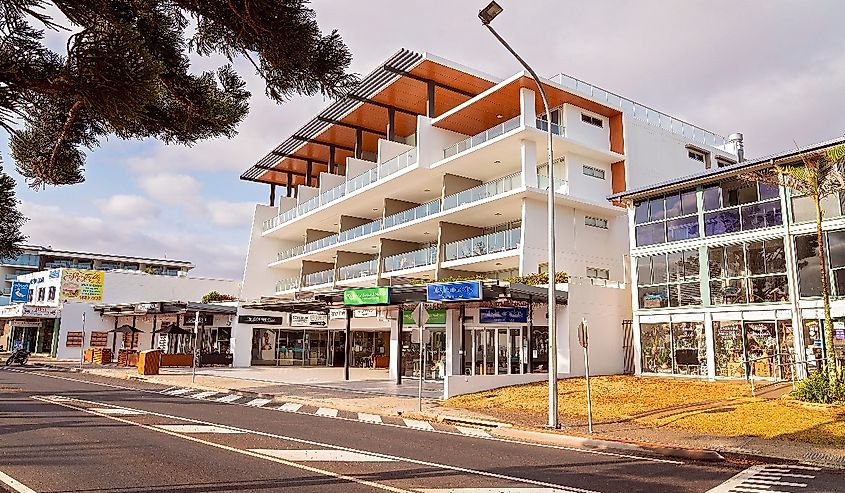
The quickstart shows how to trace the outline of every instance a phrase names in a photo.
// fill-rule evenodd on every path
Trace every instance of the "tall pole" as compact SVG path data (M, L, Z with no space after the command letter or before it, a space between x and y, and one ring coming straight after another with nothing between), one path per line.
M542 83L534 70L530 67L492 27L489 22L482 19L482 23L507 50L513 55L530 74L536 83L542 100L547 117L547 136L548 178L549 184L547 196L548 232L548 263L549 279L548 283L549 365L548 428L559 428L558 411L557 378L556 309L555 282L556 275L555 254L555 236L554 232L555 214L555 202L553 155L553 140L551 114L546 94Z
M198 345L199 329L199 322L200 312L196 311L195 313L193 354L192 363L192 384L195 383L196 374Z
M80 363L80 370L82 370L84 366L84 361L85 343L84 345L85 337L85 332L86 314L84 311L82 314L82 330L81 328L82 336L81 348Z
M420 367L420 371L418 389L418 408L419 412L422 412L422 399L423 381L425 376L424 363L424 357L425 345L424 336L425 324L420 324L419 331L420 343L420 348L419 350L420 354L419 363Z

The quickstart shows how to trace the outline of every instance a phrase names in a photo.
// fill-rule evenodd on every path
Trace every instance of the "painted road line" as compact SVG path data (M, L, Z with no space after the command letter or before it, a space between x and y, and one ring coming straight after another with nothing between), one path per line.
M416 420L405 418L403 420L407 427L421 430L432 431L435 429L430 423L426 421Z
M127 416L134 416L147 414L143 411L134 409L114 408L92 408L92 411L110 415Z
M260 398L256 398L244 404L247 406L256 407L261 407L265 405L270 402L271 402L271 399Z
M210 397L211 396L218 394L218 392L212 391L206 391L195 394L189 395L186 397L197 399L206 399Z
M383 422L381 416L373 414L363 413L358 413L358 420L364 422L372 423L377 424L382 424Z
M707 493L724 493L764 491L770 493L787 493L780 490L771 489L775 487L792 487L803 488L807 487L807 483L801 483L790 481L781 481L785 477L799 477L812 480L815 476L803 474L795 474L788 472L795 466L777 466L755 465L742 471L727 481L708 491ZM813 470L820 470L818 467ZM800 470L805 470L803 466Z
M465 435L477 437L487 438L491 438L491 435L485 430L478 428L459 426L454 427L461 433Z
M4 484L10 488L15 492L20 493L37 493L32 489L8 475L0 471L0 483Z
M592 490L572 487L521 477L441 463L351 448L317 441L231 426L226 427L259 436L278 439L313 447L353 452L385 458L426 467L525 484L570 493L599 493ZM123 423L133 425L216 447L258 457L263 457L253 452L203 440L191 435L179 434L119 417L93 413ZM52 402L42 396L32 396L31 398L39 401L86 412L91 412L77 402L86 405L97 405L95 402L75 398L68 402ZM223 426L214 423L162 413L147 411L147 415L197 424L212 426ZM596 455L602 455L640 460L644 462L654 462L654 459L606 452ZM351 478L356 482L373 485L378 488L390 491L407 491L357 478ZM552 446L547 448L587 453L593 455L591 451L585 452L580 449ZM284 464L296 464L306 470L311 470L306 466L281 459L263 456ZM655 460L662 463L683 464L683 462L661 460ZM508 442L526 446L519 442ZM339 473L333 473L335 477L339 477Z
M286 403L281 406L277 408L277 409L281 411L292 412L296 412L300 410L303 406L302 404L294 403Z
M338 413L338 409L329 408L325 408L321 407L316 411L315 415L327 417L337 417Z
M369 454L339 450L326 449L304 450L276 449L250 449L250 451L261 454L296 462L392 462L393 459Z
M195 390L196 389L186 388L183 388L174 390L166 392L168 395L177 396L183 395L191 392Z
M177 433L203 433L226 434L239 434L244 433L243 431L234 429L228 427L211 425L181 424L167 424L165 425L152 425L158 428Z
M419 489L418 491L422 493L563 493L565 490L550 488L501 487L489 488L479 487L481 488L457 488L435 489Z
M235 401L239 400L243 396L235 394L229 394L231 395L226 395L222 397L215 399L216 402L225 403L232 403Z

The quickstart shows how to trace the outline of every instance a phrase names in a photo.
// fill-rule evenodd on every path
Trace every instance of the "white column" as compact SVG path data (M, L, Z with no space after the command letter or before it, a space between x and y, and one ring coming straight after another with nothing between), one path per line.
M389 349L390 353L389 370L389 376L391 380L395 382L397 378L399 369L397 368L396 361L400 357L401 347L401 335L399 332L398 319L391 320L390 341L390 345ZM402 316L401 311L397 316Z
M707 373L708 379L713 380L715 379L716 368L715 355L715 340L713 328L712 312L704 312L704 319L705 339L706 349Z
M520 151L521 161L521 169L522 185L525 186L538 187L537 170L537 153L536 144L534 141L526 140L521 140L520 143L521 147Z
M531 127L536 127L536 95L533 90L526 88L521 88L519 93L520 101L520 122L522 126Z
M233 359L233 367L247 367L251 366L252 352L252 329L250 325L234 323L232 329L230 342Z

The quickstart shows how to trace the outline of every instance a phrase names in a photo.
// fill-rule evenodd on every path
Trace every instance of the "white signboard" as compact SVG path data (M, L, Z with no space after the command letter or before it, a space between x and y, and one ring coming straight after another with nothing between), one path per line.
M359 309L353 309L353 318L372 318L377 317L379 311L375 308L363 308Z
M309 314L309 325L311 326L326 327L328 322L327 314L323 313L316 312Z
M20 304L19 304L0 307L0 318L13 318L17 317L32 318L56 318L60 316L60 309L56 307L35 306Z
M294 313L290 313L290 325L293 327L305 327L310 326L310 314Z
M329 310L329 319L332 320L345 319L346 317L346 309L344 308L334 308Z

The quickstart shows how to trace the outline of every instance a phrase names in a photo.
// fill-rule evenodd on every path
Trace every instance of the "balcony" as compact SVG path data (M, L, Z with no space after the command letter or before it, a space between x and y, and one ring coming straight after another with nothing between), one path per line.
M304 244L299 246L293 247L283 251L279 252L277 256L277 261L281 261L300 255L304 253L305 249Z
M337 235L337 241L338 243L347 241L367 235L378 231L382 229L382 220L376 220L341 232Z
M371 259L371 260L345 266L339 268L339 280L342 281L377 275L378 263L378 259Z
M520 173L516 173L488 182L487 182L470 189L445 197L443 204L443 210L447 210L455 208L465 204L475 202L507 192L521 186Z
M405 253L389 256L384 258L384 272L391 272L425 266L432 265L437 262L437 246L433 246Z
M300 287L300 277L294 277L281 280L276 284L276 293L280 293L297 289Z
M334 282L334 269L327 269L327 270L311 273L306 275L304 285L308 287L313 286L328 284Z
M391 175L416 163L418 154L416 147L409 150L387 161L378 167L378 179L383 179Z
M520 127L520 117L519 115L473 136L458 142L451 146L444 149L443 154L445 159L482 144L488 141Z
M555 193L568 194L568 184L567 180L555 178L554 181L554 189ZM549 186L549 179L548 175L538 174L537 178L538 180L538 188L544 190L548 190Z
M425 217L435 214L441 211L441 206L440 199L432 201L407 210L385 217L383 227L385 229L398 225L403 224Z
M565 134L564 127L556 123L552 123L551 129L553 135L564 136ZM536 128L545 132L548 130L548 121L538 118L536 120Z
M491 254L520 248L521 234L521 228L514 228L509 230L491 233L476 237L449 243L445 245L445 261L457 260Z

